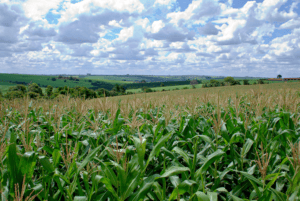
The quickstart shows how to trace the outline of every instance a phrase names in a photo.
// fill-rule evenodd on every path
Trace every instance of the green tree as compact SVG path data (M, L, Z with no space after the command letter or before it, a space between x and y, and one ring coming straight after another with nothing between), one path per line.
M152 89L145 86L142 88L143 92L147 93L152 92L154 91Z
M5 97L9 99L22 98L24 97L24 93L21 91L8 91L5 95Z
M229 76L225 78L224 77L224 82L232 83L234 80L234 78L230 76Z
M97 89L96 92L98 95L98 96L102 97L106 97L110 96L110 92L107 90L103 88L99 88L101 89Z
M282 75L280 74L276 76L278 77L276 78L281 79L282 77Z
M25 94L27 90L25 85L19 84L18 85L10 87L8 91L10 92L17 91L21 92L21 93Z
M54 77L50 79L53 81L56 81L56 78Z
M28 92L31 92L39 94L41 96L43 96L42 88L37 84L35 83L31 83L33 84L30 84L28 88Z
M37 99L40 95L40 94L30 91L26 94L30 97L28 98Z
M123 85L115 84L114 88L111 90L114 91L118 93L123 93L121 94L125 93L126 90Z
M264 81L261 79L259 79L258 82L258 84L264 84Z
M211 79L209 84L208 87L216 87L220 86L220 82L216 80L212 79Z
M249 80L243 80L243 85L250 85Z
M232 81L230 84L231 86L236 85L240 85L240 81L236 80Z
M46 89L46 93L49 98L53 93L53 87L49 85L48 85Z

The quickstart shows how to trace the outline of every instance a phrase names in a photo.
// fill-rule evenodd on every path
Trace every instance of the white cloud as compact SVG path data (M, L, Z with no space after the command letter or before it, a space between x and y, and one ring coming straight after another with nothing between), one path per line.
M148 32L155 33L159 32L164 26L165 28L165 25L163 21L161 20L157 21L154 21L151 26L148 26L147 29Z
M224 41L228 40L233 39L235 35L234 34L237 30L244 27L246 23L246 20L235 20L231 18L229 18L227 22L228 22L228 26L225 25L220 28L222 33L222 34L219 38L218 36L218 41Z
M110 26L118 27L120 27L122 26L118 23L122 23L122 20L120 20L120 22L115 21L117 20L113 20L108 23Z
M65 10L61 12L62 16L59 21L61 22L68 21L69 21L76 16L81 14L90 12L92 10L97 10L94 8L103 8L101 9L96 9L99 11L103 11L103 9L107 9L113 11L123 12L136 13L141 13L144 9L144 7L142 3L138 0L107 0L83 0L83 1L73 4L70 2L65 2L63 6Z
M34 20L41 20L45 14L46 15L49 11L51 9L57 9L59 5L63 0L50 0L52 1L46 0L28 0L22 4L25 12L26 17L31 18Z
M300 26L300 18L296 19L292 19L286 22L279 27L281 29L292 29L299 28Z
M168 9L171 9L173 4L177 3L176 2L176 0L156 0L154 4L154 7L165 6L167 6Z
M119 34L119 36L118 40L120 40L124 42L125 41L129 38L133 36L134 31L134 27L133 26L131 27L122 29Z
M164 45L163 41L160 40L146 39L145 44L144 42L142 47L149 48L162 48Z
M219 5L217 0L194 0L188 7L185 11L181 12L173 12L168 14L167 17L171 19L170 22L178 25L178 23L182 20L186 22L184 23L192 23L197 24L206 22L202 20L208 17L212 17L214 15L218 15L221 10L220 3ZM192 20L194 22L189 22L188 20Z
M294 10L291 10L288 12L283 11L279 12L280 7L284 5L289 0L264 0L263 3L258 3L257 17L261 19L266 20L273 22L274 21L279 22L283 22L290 19L297 17L297 14L292 11ZM295 6L295 4L292 5Z
M143 18L145 19L140 19L135 22L135 24L139 25L143 27L145 29L148 23L149 23L149 19L147 18Z
M11 0L0 7L0 63L7 72L17 68L16 72L55 73L59 72L68 73L82 73L86 71L96 73L137 73L146 74L150 72L165 74L171 73L178 74L186 73L230 75L246 75L271 76L269 72L277 72L284 68L286 73L294 76L300 63L300 27L299 12L296 8L298 1L291 4L286 0L266 0L260 4L255 1L249 1L241 8L232 8L232 0L222 3L217 0L193 0L184 11L180 12L174 7L176 0L84 0L74 4L69 0L38 1L30 0L23 3ZM60 15L58 24L49 24L44 17L49 11ZM277 32L284 33L278 29L291 29L290 34L275 38ZM119 34L115 33L117 26L122 28ZM116 39L106 37L118 35ZM177 10L171 12L170 6Z

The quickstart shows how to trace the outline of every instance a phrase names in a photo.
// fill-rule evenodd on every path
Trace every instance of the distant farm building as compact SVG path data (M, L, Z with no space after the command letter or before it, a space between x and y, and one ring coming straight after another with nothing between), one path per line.
M285 78L282 80L287 81L296 80L300 80L300 78Z
M268 81L289 81L296 80L300 80L300 78L284 78L280 79L276 78L269 78Z
M275 78L272 78L268 79L268 81L283 81L283 79Z

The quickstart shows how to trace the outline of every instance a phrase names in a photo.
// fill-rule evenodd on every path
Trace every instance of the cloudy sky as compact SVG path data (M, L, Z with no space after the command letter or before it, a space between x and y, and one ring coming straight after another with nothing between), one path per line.
M300 0L258 0L254 1L238 0L50 0L0 0L0 73L57 74L61 73L72 74L128 74L171 75L191 74L204 75L261 76L274 77L279 73L286 77L300 77Z

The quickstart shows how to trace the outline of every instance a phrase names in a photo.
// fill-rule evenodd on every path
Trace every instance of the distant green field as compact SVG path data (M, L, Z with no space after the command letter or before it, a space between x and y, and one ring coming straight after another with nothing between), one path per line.
M2 93L3 94L4 94L8 91L9 87L13 86L16 84L12 84L7 82L0 82L0 90Z
M130 82L146 80L144 81L148 82L157 82L176 81L183 81L196 79L200 80L205 79L205 76L189 75L168 76L157 75L97 75L93 76L80 76L80 77L89 79L93 79L93 77L97 77L97 79L105 80L122 81Z
M132 81L125 81L119 80L105 79L105 77L103 76L88 76L83 79L86 79L101 81L106 82L113 84L126 84L134 82Z
M17 84L10 83L4 82L0 82L0 93L1 91L3 95L7 93L10 87L17 85ZM41 87L44 94L45 94L46 90L46 89L45 87Z
M46 87L49 85L53 86L54 88L66 86L71 87L82 86L80 87L95 88L93 89L100 88L104 88L109 89L109 90L113 88L113 84L112 83L104 82L98 83L98 85L92 84L93 83L86 79L81 79L78 81L71 80L57 79L53 82L52 78L56 78L59 76L54 76L34 75L14 74L0 74L0 82L2 81L7 82L11 82L14 84L24 84L26 85L30 83L36 83L40 85L42 87ZM91 81L96 82L96 79Z
M150 89L157 91L168 90L174 90L178 89L180 90L186 87L189 89L192 89L192 85L179 85L177 86L173 86L159 87L155 87ZM140 88L138 89L130 89L126 90L126 92L141 93L142 91L142 89ZM199 85L195 85L197 89L198 88L201 88L202 86L202 84L197 84Z

